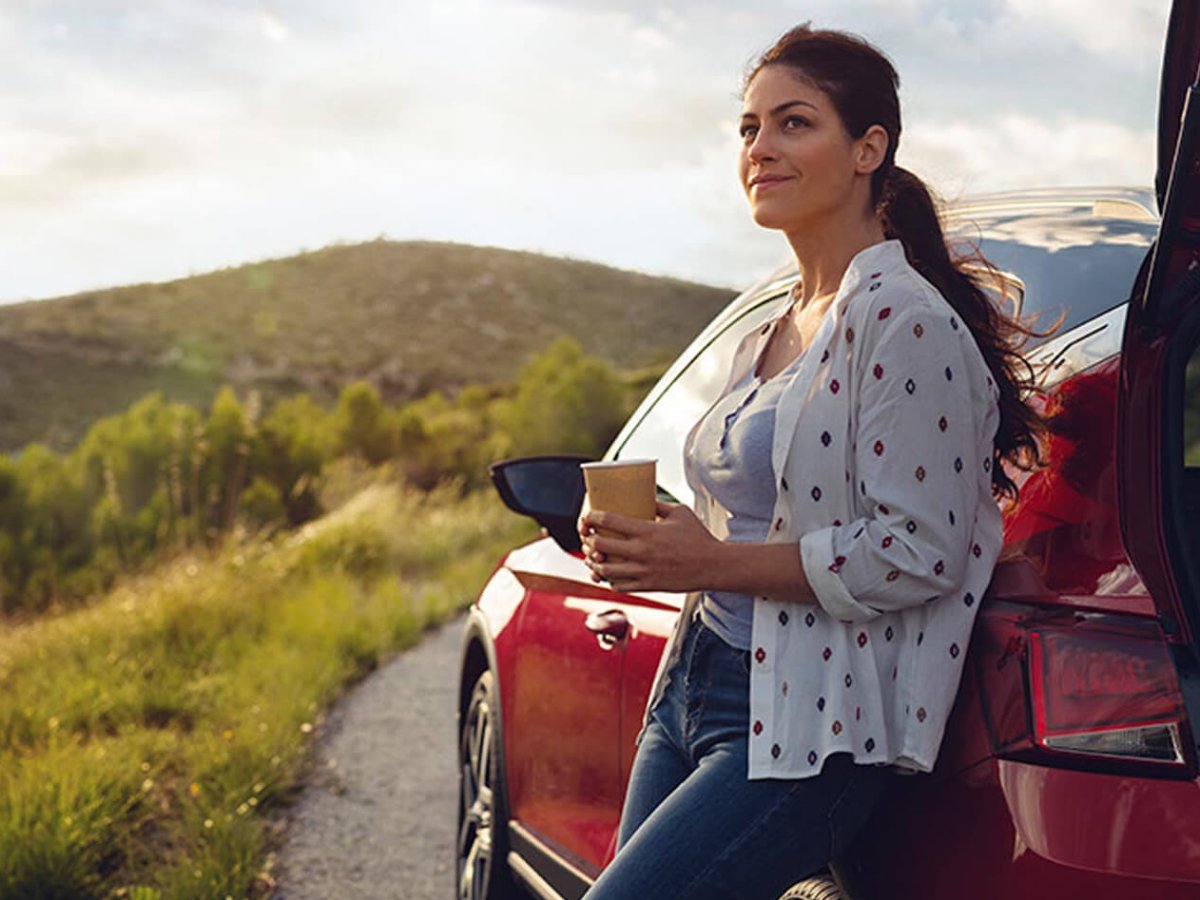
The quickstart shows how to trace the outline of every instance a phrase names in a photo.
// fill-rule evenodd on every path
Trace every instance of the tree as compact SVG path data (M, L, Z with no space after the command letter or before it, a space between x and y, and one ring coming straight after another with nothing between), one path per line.
M90 510L103 505L103 515L80 514L78 521L91 521L92 539L112 549L114 558L123 566L134 565L164 544L182 539L185 531L180 526L187 496L183 489L183 465L197 466L195 440L199 417L195 410L179 403L168 403L156 391L142 398L125 412L96 421L67 461L68 472L78 479Z
M73 572L90 564L95 545L87 527L90 503L84 490L78 467L41 444L31 444L25 448L15 462L7 461L0 471L0 530L8 539L2 548L6 557L0 564L6 589L20 591L25 605L39 606L63 596L65 582Z
M255 474L273 485L283 506L288 524L297 525L315 517L321 512L317 492L324 465L332 458L334 451L334 437L325 411L309 395L301 394L279 400L262 422L252 467Z
M520 372L516 392L510 402L498 404L496 417L508 437L513 455L544 453L576 453L599 456L615 435L626 415L624 388L611 367L601 359L584 355L578 342L563 336L527 364Z
M249 461L252 451L251 443L254 433L252 417L243 407L230 386L223 386L215 396L209 418L204 429L204 440L206 463L201 481L204 492L202 503L209 535L225 529L232 523L243 487L247 478Z
M373 466L392 458L395 452L396 445L392 423L376 389L367 382L359 381L346 386L341 393L334 412L335 430L340 452L358 456Z

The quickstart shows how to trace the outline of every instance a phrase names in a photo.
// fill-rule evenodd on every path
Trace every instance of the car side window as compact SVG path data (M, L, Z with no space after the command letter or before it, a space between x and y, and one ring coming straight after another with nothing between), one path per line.
M704 346L659 398L616 451L615 458L654 458L658 460L657 473L660 493L664 498L691 505L693 497L684 475L682 454L684 440L695 422L712 405L729 375L734 354L743 337L782 310L787 294L781 293L769 297L749 308Z

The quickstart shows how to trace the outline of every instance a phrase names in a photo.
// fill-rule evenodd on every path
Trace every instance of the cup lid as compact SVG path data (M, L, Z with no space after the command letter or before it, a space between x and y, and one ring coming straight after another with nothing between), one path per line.
M658 460L651 458L640 458L638 459L627 459L604 461L585 462L580 464L581 468L591 468L614 467L653 464Z

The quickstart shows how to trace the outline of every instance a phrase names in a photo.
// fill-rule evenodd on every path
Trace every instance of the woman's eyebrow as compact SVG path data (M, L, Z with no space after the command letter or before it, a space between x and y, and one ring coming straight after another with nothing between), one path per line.
M807 106L815 111L819 111L815 105L807 101L797 99L785 102L778 105L771 109L769 115L775 116L788 109L793 106L802 105ZM753 118L757 118L756 114L751 112L747 112L742 114L742 119Z

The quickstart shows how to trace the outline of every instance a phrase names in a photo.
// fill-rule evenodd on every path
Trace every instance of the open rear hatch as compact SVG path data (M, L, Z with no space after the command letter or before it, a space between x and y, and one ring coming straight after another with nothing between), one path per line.
M1200 83L1200 1L1174 0L1168 29L1160 95L1158 163L1155 186L1162 218L1158 238L1142 270L1129 307L1122 348L1117 437L1121 531L1130 559L1153 597L1174 657L1194 737L1200 730Z

